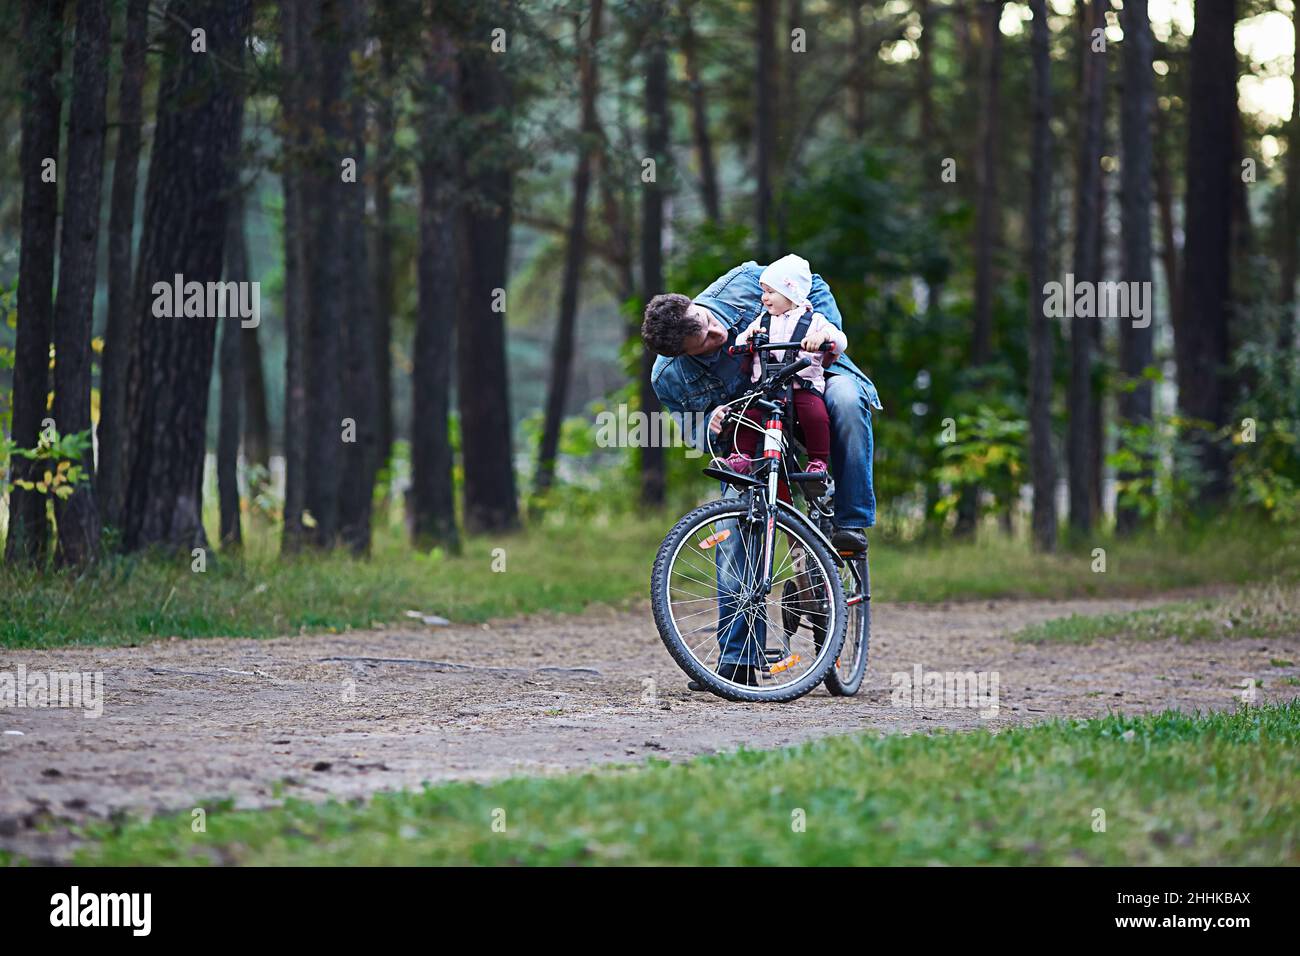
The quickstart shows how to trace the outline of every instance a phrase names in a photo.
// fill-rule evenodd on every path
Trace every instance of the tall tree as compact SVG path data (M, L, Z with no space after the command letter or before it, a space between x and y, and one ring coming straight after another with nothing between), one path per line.
M349 72L350 84L347 95L345 147L356 164L353 181L343 183L344 201L341 208L344 240L343 255L360 280L349 283L345 301L348 312L341 324L342 413L345 420L353 423L353 440L341 446L342 467L338 491L340 539L355 555L366 555L370 551L374 480L377 472L379 395L376 377L375 332L375 304L371 293L366 224L366 92L356 68ZM363 47L367 28L365 3L355 0L348 4L343 25L346 32L345 54L354 61L364 56Z
M260 325L243 329L239 338L241 354L240 362L243 385L243 412L242 435L245 459L250 469L260 468L262 477L249 479L249 495L256 496L262 489L263 483L269 478L271 442L266 383L259 333Z
M1227 424L1232 398L1230 371L1231 238L1234 155L1232 150L1237 68L1234 41L1237 0L1196 0L1195 26L1190 45L1188 114L1184 316L1176 335L1178 406L1185 415L1217 428ZM1220 501L1228 492L1228 456L1222 443L1206 432L1196 430L1191 439L1207 480L1200 493L1203 502Z
M456 45L444 27L434 23L423 57L423 112L420 118L420 204L419 249L417 261L418 297L413 361L411 435L412 483L409 500L413 544L424 550L439 546L454 551L460 549L454 502L453 455L450 431L450 398L456 325L453 313L461 300L460 279L456 255L459 214L455 185L461 172L457 166L453 138L458 90ZM472 334L467 344L475 349L477 340Z
M1282 310L1278 333L1277 350L1279 355L1288 357L1292 356L1296 341L1296 283L1300 275L1300 10L1293 12L1293 49L1297 53L1292 72L1292 112L1287 134L1288 143L1286 173L1286 186L1281 217L1280 250L1279 300ZM1293 361L1289 359L1282 363L1283 374L1281 384L1284 391L1290 387L1290 367Z
M315 524L309 540L319 548L331 548L337 543L340 517L340 485L345 431L340 384L343 373L342 334L349 303L345 264L349 246L347 233L349 190L358 184L344 182L344 161L353 150L346 139L344 92L349 56L345 18L345 0L320 0L318 28L310 34L311 55L318 65L313 92L320 98L313 131L320 136L313 158L312 202L316 207L312 215L310 267L313 306L308 314L306 350L307 390L307 462L304 503Z
M666 43L662 30L663 4L658 0L648 5L647 41L644 98L646 155L656 163L656 180L642 185L641 258L643 303L663 291L663 226L666 185L670 174L669 137L668 75ZM662 448L648 442L641 450L641 501L652 507L662 506L664 499L664 461ZM657 409L659 403L650 380L654 359L647 349L641 349L639 392L641 410ZM760 213L760 221L765 222L766 211ZM767 187L760 184L760 195Z
M1101 152L1105 95L1105 52L1095 48L1093 31L1104 28L1108 0L1091 0L1083 16L1081 91L1082 114L1078 140L1073 263L1074 282L1095 283L1100 277L1098 233L1100 229ZM1071 366L1068 395L1069 417L1067 444L1070 526L1079 533L1091 532L1097 519L1092 489L1095 433L1093 383L1094 343L1093 316L1075 316L1071 320Z
M118 525L124 500L125 422L126 373L135 334L135 315L132 309L133 241L139 158L141 148L148 17L148 0L128 0L122 49L122 70L118 99L117 147L113 166L108 249L108 308L101 372L98 470L96 474L96 496L105 525Z
M1033 72L1032 115L1032 142L1029 226L1030 236L1030 392L1029 396L1030 458L1033 492L1032 539L1039 551L1054 551L1057 544L1058 519L1056 508L1056 461L1053 453L1051 412L1053 359L1053 325L1046 314L1043 295L1048 280L1052 183L1051 89L1050 76L1050 30L1047 20L1046 0L1030 0L1033 19L1031 50Z
M1124 91L1121 116L1122 152L1121 208L1123 245L1123 281L1150 285L1152 278L1152 242L1151 238L1153 85L1152 62L1153 41L1146 0L1126 0L1121 16L1125 40L1122 47ZM1148 315L1146 328L1137 328L1131 320L1121 318L1119 332L1121 370L1126 380L1119 396L1119 419L1132 428L1151 423L1153 407L1152 381L1142 373L1154 360L1154 318ZM1140 524L1140 510L1131 506L1116 508L1117 531L1130 532ZM1149 478L1152 466L1146 461L1137 471L1120 474L1121 481Z
M716 166L708 116L707 101L700 68L698 46L692 17L694 9L693 0L683 3L682 16L683 23L682 50L691 105L691 121L695 150L700 169L700 188L706 216L710 222L717 223L721 221L720 193L718 184Z
M89 433L92 428L91 405L92 335L105 132L105 107L109 45L109 16L106 0L78 0L72 98L69 111L68 154L60 251L60 272L53 333L55 352L53 416L60 434ZM77 484L68 498L57 501L55 509L58 528L58 557L61 564L81 565L93 559L99 551L101 525L92 479ZM93 454L88 447L81 464L87 477L94 474Z
M591 167L600 129L596 110L597 80L597 47L600 39L602 0L591 0L586 40L582 37L580 20L575 25L575 42L579 50L580 124L577 162L575 166L570 221L566 242L559 312L551 359L551 380L547 395L537 463L536 488L543 492L552 485L572 365L580 283L586 252L587 230L587 205L591 182Z
M518 523L506 352L505 299L510 232L513 212L513 89L502 58L487 49L488 24L507 30L513 26L508 6L495 2L475 6L473 40L460 45L459 109L474 132L466 157L468 201L460 204L462 237L460 244L461 303L457 313L457 375L463 461L465 527L470 532L514 529Z
M378 393L378 452L375 463L376 468L383 468L390 460L394 439L392 334L395 305L393 258L393 174L396 152L395 136L396 122L392 99L395 95L396 57L391 39L384 39L380 50L383 91L375 107L375 129L376 147L373 168L374 221L373 230L373 272L375 312L375 362Z
M979 139L980 147L977 177L978 197L975 234L975 259L976 267L973 338L971 353L972 363L977 366L987 363L991 357L993 322L994 251L998 240L997 232L999 143L1000 139L1000 89L1002 36L999 26L1004 0L983 0L980 23L983 57L981 81L983 102L980 112Z
M286 346L283 439L285 474L282 539L282 553L293 554L305 544L308 531L304 519L307 478L307 340L310 291L307 238L311 228L310 210L316 208L305 199L311 181L305 171L311 114L308 92L312 87L313 62L306 44L315 23L315 0L288 0L280 6L281 61L281 110L284 132L281 176L284 199L284 244L285 280L284 307Z
M1000 25L1003 0L982 0L978 13L981 59L979 66L980 105L977 136L979 145L976 155L976 224L974 234L975 289L970 357L972 367L978 370L990 361L992 352L994 265L995 248L998 242L997 188L1002 43ZM979 488L967 486L963 491L958 503L955 533L964 536L974 532L978 522Z
M244 333L238 307L227 307L227 317L220 320L219 373L220 378L217 459L217 475L219 506L219 536L222 547L237 550L242 546L242 537L238 480L238 459L241 435L241 409L243 394L243 379L241 339ZM244 228L244 198L241 190L235 190L228 203L226 237L223 249L226 283L243 283L248 281L249 270Z
M776 0L756 0L756 67L754 112L756 117L754 153L755 158L756 204L756 246L760 260L764 262L770 260L772 216L772 170L776 131L775 120L777 112L775 85L775 48Z
M169 284L178 273L186 283L219 281L222 269L227 200L234 179L229 147L241 125L243 105L237 76L250 23L251 0L171 0L160 38L164 54L133 307L143 323L130 364L126 415L131 428L122 542L128 551L156 546L177 549L207 546L200 507L208 397L215 342L215 316L155 315L155 283ZM188 24L204 24L205 52L197 52Z
M53 306L53 284L58 194L57 178L52 177L59 154L61 99L57 78L62 65L62 1L24 0L22 12L24 87L21 154L22 200L18 298L19 321L16 332L13 390L12 439L21 448L34 448L40 439L50 384L49 363ZM5 559L12 562L41 561L48 551L49 535L44 496L14 484L11 490ZM11 457L12 481L32 481L38 464L19 456Z

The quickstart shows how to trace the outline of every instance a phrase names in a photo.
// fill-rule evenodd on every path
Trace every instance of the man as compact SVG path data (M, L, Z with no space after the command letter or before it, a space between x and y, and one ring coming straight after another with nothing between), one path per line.
M749 388L750 361L744 357L726 355L726 349L762 310L761 266L750 260L719 278L693 300L681 294L656 295L646 307L642 331L643 341L659 354L652 371L652 384L659 399L680 425L688 442L706 452L707 441L696 425L705 412L713 430L719 425L713 411ZM826 370L825 400L831 423L831 462L835 485L836 528L831 543L840 551L862 551L867 549L865 530L875 524L875 501L872 478L872 409L882 409L874 383L845 355L840 355ZM734 600L725 581L726 556L719 554L720 629L720 676L746 684L755 684L753 670L758 664L749 649L763 644L763 634L749 635L743 616L728 612ZM842 329L842 316L826 282L814 274L808 300L836 329Z

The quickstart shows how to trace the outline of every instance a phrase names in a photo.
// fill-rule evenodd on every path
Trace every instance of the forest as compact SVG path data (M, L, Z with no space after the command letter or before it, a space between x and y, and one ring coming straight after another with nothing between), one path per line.
M1224 512L1285 524L1300 520L1300 393L1295 330L1300 197L1300 102L1294 0L735 0L528 0L165 0L3 0L6 45L0 72L0 300L0 465L5 563L47 575L132 555L236 554L254 539L287 561L305 552L374 553L376 538L400 539L404 551L453 555L474 537L659 516L709 490L681 447L603 447L595 424L603 411L658 410L639 330L644 302L661 291L695 293L736 264L798 252L835 292L853 358L876 382L885 408L873 418L880 534L898 542L1008 535L1045 552L1105 535L1157 533Z

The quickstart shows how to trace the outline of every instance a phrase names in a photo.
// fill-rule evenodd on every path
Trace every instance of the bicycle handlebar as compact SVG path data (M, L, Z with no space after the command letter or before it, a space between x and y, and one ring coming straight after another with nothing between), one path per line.
M760 345L756 345L751 342L740 346L729 346L726 353L731 356L744 355L751 355L759 352L781 350L796 348L802 351L809 351L802 348L801 342L788 342L768 343ZM824 352L833 351L835 346L833 342L824 342L817 351Z

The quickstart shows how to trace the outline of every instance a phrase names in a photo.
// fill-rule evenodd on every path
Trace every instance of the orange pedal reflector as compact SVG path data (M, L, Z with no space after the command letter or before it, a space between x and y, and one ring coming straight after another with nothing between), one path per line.
M699 549L706 550L728 539L731 533L731 529L724 529L705 538L699 545Z
M801 657L797 652L788 657L770 666L769 671L772 674L780 673L800 663Z

